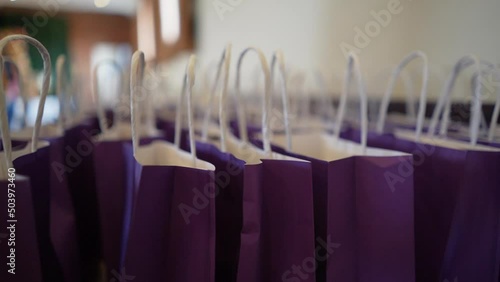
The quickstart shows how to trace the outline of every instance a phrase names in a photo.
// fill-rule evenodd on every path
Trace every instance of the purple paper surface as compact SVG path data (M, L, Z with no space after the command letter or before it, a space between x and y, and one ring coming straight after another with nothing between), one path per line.
M129 192L136 192L123 270L129 275L134 277L133 281L144 282L154 281L213 282L215 274L215 212L213 172L189 168L170 166L142 166L134 161L134 173L129 175L129 183L134 183Z
M464 281L496 281L499 275L500 253L499 243L500 233L498 229L500 218L500 181L498 183L499 153L487 152L458 150L401 140L389 134L379 135L369 132L367 145L406 152L414 154L414 166L407 174L414 174L415 188L415 225L417 282L453 280ZM359 141L359 131L353 129L346 136L354 140ZM404 177L398 181L406 181Z

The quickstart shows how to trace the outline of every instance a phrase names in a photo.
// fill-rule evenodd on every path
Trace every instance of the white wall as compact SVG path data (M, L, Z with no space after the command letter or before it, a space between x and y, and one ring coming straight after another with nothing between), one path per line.
M273 50L281 48L285 53L288 64L310 72L319 69L329 76L342 76L346 61L340 45L344 42L354 46L355 26L364 30L367 23L374 20L371 11L377 12L399 2L398 13L393 15L387 26L380 28L366 47L360 49L359 55L364 75L371 93L381 93L385 87L387 71L412 50L419 49L427 53L431 65L432 77L429 93L434 96L441 91L442 81L455 61L465 54L474 53L484 59L495 63L499 62L500 42L496 32L500 26L500 0L478 0L474 1L458 0L373 0L369 1L353 0L218 0L198 0L197 5L197 50L205 63L218 59L226 42L232 42L235 54L250 45L260 47L270 56ZM214 3L237 4L220 17ZM468 80L464 78L459 81L458 94L464 95ZM419 87L418 63L413 67L416 87ZM331 86L334 91L339 91L341 86L338 82Z

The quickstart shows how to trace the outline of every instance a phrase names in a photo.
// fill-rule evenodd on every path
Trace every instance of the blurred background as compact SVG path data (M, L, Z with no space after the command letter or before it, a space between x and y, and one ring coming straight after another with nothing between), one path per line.
M291 81L289 86L299 92L308 92L313 98L323 91L335 98L341 90L347 52L352 51L358 53L370 97L376 100L384 91L392 68L405 56L413 50L422 50L428 55L431 71L429 93L431 103L441 93L444 82L456 61L464 55L471 53L498 66L500 43L495 30L500 26L500 0L467 1L463 0L370 0L176 0L3 0L0 4L0 37L13 33L24 33L39 39L50 52L54 63L57 56L63 53L67 58L67 76L71 83L70 91L76 96L80 108L92 108L94 104L92 93L92 70L100 61L113 60L124 70L128 70L131 54L138 49L144 51L150 68L156 71L153 80L160 95L178 95L188 54L195 52L199 57L198 68L208 81L226 44L232 42L235 55L249 45L259 47L270 57L275 50L280 49L284 52ZM21 43L10 44L4 54L17 64L21 77L7 64L6 80L10 100L15 102L20 80L25 95L36 98L42 62L37 52ZM118 91L120 73L108 65L98 71L99 94L106 105L112 106ZM256 60L244 73L244 86L249 92L256 88ZM483 97L487 104L493 103L500 81L493 76L486 78L488 94ZM470 94L470 80L462 79L457 83L455 97L462 100ZM417 63L409 73L416 96L420 90L420 67ZM408 89L399 83L395 92L395 101L403 100ZM47 107L48 116L57 117L57 100ZM318 83L317 76L322 76L324 84ZM231 77L234 81L235 57ZM17 103L12 102L12 112Z

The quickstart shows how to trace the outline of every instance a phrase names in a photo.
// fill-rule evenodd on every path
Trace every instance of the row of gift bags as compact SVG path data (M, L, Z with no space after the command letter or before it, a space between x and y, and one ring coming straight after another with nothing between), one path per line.
M194 132L196 122L190 94L195 81L194 55L189 60L174 120L159 120L156 128L142 105L148 100L147 85L143 85L144 57L140 51L133 54L130 75L130 123L116 118L111 126L100 106L97 115L48 126L41 126L44 101L50 81L50 58L40 42L25 36L10 36L0 40L0 51L10 40L25 40L39 49L44 60L44 81L35 128L9 133L6 117L1 117L2 149L0 165L2 180L0 232L6 232L0 240L0 273L1 281L280 281L417 281L421 282L462 281L499 281L500 247L500 145L494 142L496 122L491 123L491 135L483 140L480 133L481 99L474 99L469 137L458 130L447 130L451 93L458 74L468 66L475 66L478 80L493 69L473 56L466 56L457 63L438 102L431 121L425 120L428 73L426 54L415 52L406 57L395 70L381 104L379 119L373 129L368 121L366 92L356 55L350 55L333 131L308 116L295 123L290 122L284 58L282 52L275 52L270 63L258 48L246 48L237 59L235 102L237 112L234 118L228 114L227 96L232 46L226 46L219 63L216 78L210 90L210 100L219 92L217 118L204 112L201 132ZM422 84L417 118L413 126L385 115L396 80L404 68L415 59L423 60ZM264 80L260 125L247 123L248 104L240 100L241 67L246 54L257 53ZM359 98L360 118L344 123L349 89L354 74ZM273 92L280 92L282 113L278 118L271 112ZM475 82L474 97L479 97L482 85ZM279 73L280 91L273 89ZM500 106L498 102L494 112L495 122ZM452 134L453 138L434 135L439 130L440 135ZM182 129L185 117L188 129ZM284 125L276 131L274 124Z

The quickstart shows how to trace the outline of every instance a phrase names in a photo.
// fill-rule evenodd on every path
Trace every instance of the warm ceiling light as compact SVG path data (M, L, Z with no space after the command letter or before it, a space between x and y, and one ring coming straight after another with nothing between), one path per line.
M111 1L112 0L94 0L94 3L97 8L103 8L107 6L108 6Z
M10 2L15 2L17 0L10 0Z

